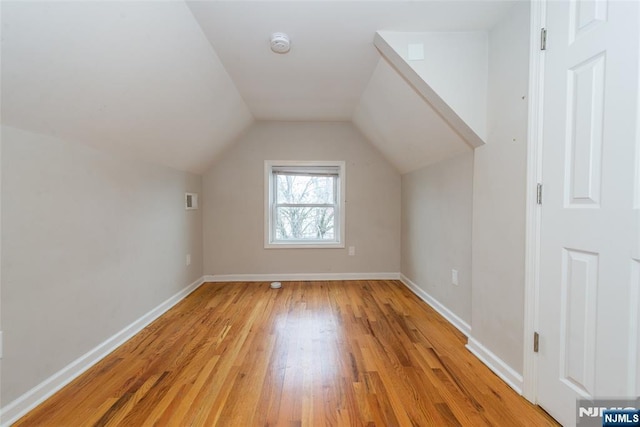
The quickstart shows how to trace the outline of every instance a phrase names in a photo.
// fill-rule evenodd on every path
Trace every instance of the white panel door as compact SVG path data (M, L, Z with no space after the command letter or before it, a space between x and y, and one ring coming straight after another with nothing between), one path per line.
M565 426L576 424L576 399L633 396L637 395L638 283L638 201L638 114L640 1L608 1L547 1L547 49L545 53L543 136L543 198L541 218L539 310L538 403Z

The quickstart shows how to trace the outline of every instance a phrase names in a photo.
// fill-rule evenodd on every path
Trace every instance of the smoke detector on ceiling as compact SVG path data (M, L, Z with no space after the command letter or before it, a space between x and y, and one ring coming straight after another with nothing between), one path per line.
M282 54L287 53L290 49L290 42L289 38L287 34L278 32L279 33L273 33L271 37L271 50L276 53Z

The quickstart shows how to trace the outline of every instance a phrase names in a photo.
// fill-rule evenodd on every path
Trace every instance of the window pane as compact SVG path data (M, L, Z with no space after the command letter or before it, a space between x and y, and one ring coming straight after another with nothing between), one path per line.
M334 225L334 207L280 207L276 209L276 227L275 240L335 240Z
M277 204L333 204L335 200L334 189L334 183L335 177L327 176L286 175L275 174L277 189Z

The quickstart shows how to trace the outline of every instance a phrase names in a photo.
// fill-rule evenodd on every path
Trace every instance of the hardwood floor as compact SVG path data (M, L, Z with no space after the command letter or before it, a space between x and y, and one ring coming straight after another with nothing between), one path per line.
M557 425L548 415L516 394L464 348L466 338L396 280L395 281L285 282L280 290L271 290L268 283L206 283L136 336L19 421L16 426L297 426L339 425L344 426L534 426Z

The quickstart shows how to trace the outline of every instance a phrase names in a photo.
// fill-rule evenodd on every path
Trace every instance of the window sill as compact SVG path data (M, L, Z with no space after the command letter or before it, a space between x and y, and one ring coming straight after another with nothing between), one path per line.
M344 249L345 247L344 243L339 243L335 242L327 243L309 242L311 243L265 243L265 249Z

